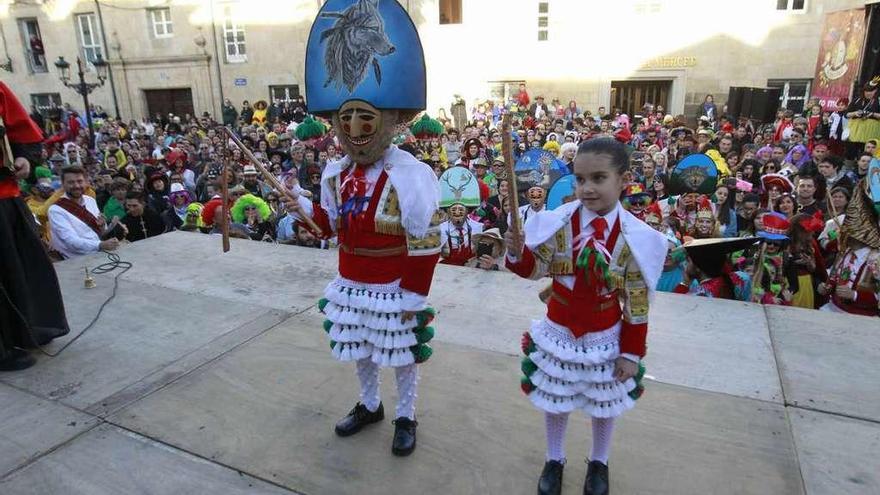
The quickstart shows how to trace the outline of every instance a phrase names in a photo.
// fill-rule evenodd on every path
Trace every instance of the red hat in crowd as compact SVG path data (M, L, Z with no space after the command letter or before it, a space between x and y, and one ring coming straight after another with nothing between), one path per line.
M624 144L628 144L632 139L632 134L630 130L624 127L614 133L614 138L618 141Z
M166 162L171 165L175 165L178 161L186 159L186 153L181 150L174 149L165 155Z

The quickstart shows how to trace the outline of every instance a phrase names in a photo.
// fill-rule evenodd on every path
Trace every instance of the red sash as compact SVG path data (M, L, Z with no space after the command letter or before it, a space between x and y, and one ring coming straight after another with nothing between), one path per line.
M102 229L96 217L83 206L66 197L61 197L55 204L63 209L87 225L100 237L102 234Z

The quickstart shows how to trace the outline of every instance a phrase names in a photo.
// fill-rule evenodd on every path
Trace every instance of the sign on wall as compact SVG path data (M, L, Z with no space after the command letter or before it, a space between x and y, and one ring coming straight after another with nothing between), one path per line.
M819 99L824 109L834 111L838 98L849 98L853 83L858 74L858 67L862 52L865 35L865 8L834 12L826 14L820 44L812 95Z
M246 86L247 84L247 79L245 78L236 78L234 81L234 85L237 86Z

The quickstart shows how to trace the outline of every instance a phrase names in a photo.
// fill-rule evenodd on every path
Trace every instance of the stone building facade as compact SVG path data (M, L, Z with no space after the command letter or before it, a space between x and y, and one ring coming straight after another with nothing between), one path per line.
M429 111L434 116L441 107L448 111L453 94L462 95L469 104L479 99L501 98L517 90L518 82L525 82L531 94L576 101L581 108L594 110L654 98L671 113L694 114L707 93L724 102L729 86L781 87L785 103L796 105L808 95L816 63L824 13L863 7L874 0L743 0L735 3L719 0L617 0L608 3L577 0L399 0L413 17L422 37L427 59ZM158 112L219 112L223 97L240 106L241 101L293 97L303 90L304 54L310 24L323 0L69 0L34 2L0 1L0 21L6 53L0 53L0 63L7 57L13 70L0 73L22 100L43 107L55 99L82 108L81 96L62 86L53 63L60 55L73 64L77 56L94 59L99 53L111 63L113 87L108 83L90 95L95 103L129 120ZM34 33L42 42L44 55L35 54L29 40Z

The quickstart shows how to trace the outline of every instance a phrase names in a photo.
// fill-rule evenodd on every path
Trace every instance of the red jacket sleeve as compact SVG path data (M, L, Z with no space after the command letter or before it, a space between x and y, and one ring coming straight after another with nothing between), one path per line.
M531 278L532 273L534 272L535 264L534 256L528 247L524 247L522 256L515 263L508 258L506 258L505 263L506 267L512 272L524 278Z
M27 144L40 143L43 139L42 133L13 93L4 82L0 82L0 115L2 115L6 129L7 135L11 143Z
M406 261L406 268L400 282L400 288L408 290L426 296L427 296L430 290L435 269L440 257L439 253L435 254L415 256L411 255L407 256Z

